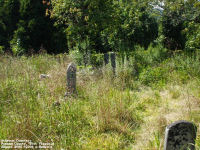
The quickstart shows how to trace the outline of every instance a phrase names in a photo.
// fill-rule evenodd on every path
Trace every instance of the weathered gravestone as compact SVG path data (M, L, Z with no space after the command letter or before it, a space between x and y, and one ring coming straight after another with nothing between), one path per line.
M76 69L77 71L76 66L74 63L70 63L68 66L67 71L67 91L65 95L66 96L70 96L76 94Z
M195 150L195 143L197 127L192 123L187 121L178 121L176 122L175 122L166 127L165 133L165 137L164 150Z
M106 66L109 62L109 55L110 54L106 53L104 55L104 62Z
M116 66L116 54L113 52L111 52L110 55L111 61L111 65L113 69L114 74L115 74Z

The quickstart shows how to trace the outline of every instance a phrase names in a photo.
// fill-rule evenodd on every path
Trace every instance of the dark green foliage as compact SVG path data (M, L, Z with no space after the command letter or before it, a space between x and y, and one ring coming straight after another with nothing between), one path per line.
M103 66L104 60L104 58L102 54L93 54L91 57L91 65L95 67L99 67Z
M169 49L183 49L184 47L184 38L182 34L181 33L184 27L183 26L184 22L183 20L179 20L180 16L179 12L173 11L168 12L166 8L163 14L163 18L162 23L163 27L163 31L162 31L164 36L166 37L164 41L164 45ZM173 18L170 16L174 16Z
M185 30L184 28L183 32L186 37L185 49L188 51L192 51L199 50L200 48L200 1L194 0L193 1L191 0L191 2L189 1L186 6L188 9L186 17L190 18L189 19L186 23L185 21Z
M156 85L157 86L161 86L166 84L167 82L167 72L169 72L169 69L166 67L160 66L162 67L148 67L145 69L144 70L140 75L139 77L139 81L140 79L142 83L148 86Z
M15 55L38 53L45 49L49 53L58 53L78 50L84 59L85 64L90 63L92 54L101 53L105 53L109 51L117 51L121 54L129 55L134 49L135 45L139 45L147 49L150 43L157 44L162 44L167 48L172 50L179 49L184 49L188 51L200 49L199 41L200 41L199 31L200 27L200 1L196 0L190 0L186 1L182 0L177 1L171 0L166 0L163 4L159 1L140 0L142 1L132 0L125 1L111 0L50 0L4 0L0 2L0 40L1 52L10 49ZM156 10L156 9L159 4L163 8Z
M150 66L151 67L161 62L169 57L169 54L166 48L165 49L162 45L158 45L154 46L152 44L147 48L149 49L145 50L139 46L137 46L135 47L136 51L134 52L134 56L137 63L138 70L139 72L143 71L143 69Z
M50 2L46 1L38 0L8 0L6 1L1 1L0 4L0 45L5 47L5 51L11 47L13 53L18 55L28 53L28 54L35 53L39 51L43 48L50 53L56 53L63 52L67 51L67 45L66 36L64 33L65 29L61 26L54 27L54 20L50 19L49 12L51 7Z
M200 14L200 2L197 0L190 0L186 1L182 0L178 1L173 1L169 0L165 2L164 10L162 18L162 32L165 37L164 42L165 47L166 47L173 50L178 49L182 49L186 48L186 50L192 50L199 49L199 26L200 20L199 22Z
M4 46L6 50L9 49L9 42L12 38L13 37L13 33L16 29L17 27L17 23L19 19L19 9L20 5L19 0L3 0L1 1L0 2L0 45Z
M52 28L51 31L52 33L50 37L49 36L49 40L48 42L46 39L45 44L47 47L49 53L59 53L68 52L67 40L65 30L66 29L62 26L56 26ZM49 42L50 41L52 42Z
M155 18L152 17L149 11L153 11L151 7L149 7L148 3L143 1L143 2L130 1L129 3L125 2L121 2L117 3L114 5L115 11L113 15L113 18L114 22L112 26L105 30L104 30L102 35L104 44L106 44L110 45L110 47L116 51L125 51L127 52L133 49L134 45L139 44L144 47L147 48L150 43L151 42L157 37L158 33L158 25Z
M52 1L53 5L53 11L52 16L58 20L58 23L64 23L68 26L67 30L68 40L68 46L72 49L78 48L80 52L88 55L94 51L98 52L119 51L128 51L133 48L133 44L140 44L147 48L150 43L157 37L158 33L158 25L155 18L152 17L149 12L151 9L146 1L141 2L131 1L129 3L121 1L98 0L90 1L81 1L66 0L62 1Z
M53 26L53 21L44 13L48 10L47 6L43 4L41 0L21 0L20 3L20 15L21 15L20 19L18 23L18 28L15 32L13 40L11 44L17 44L16 48L23 49L25 49L21 52L26 53L30 53L33 49L33 52L38 52L42 46L42 48L44 48L50 53L54 50L56 54L56 52L63 51L67 47L65 46L61 46L62 45L66 45L66 41L64 41L65 37L63 37L62 32L64 30L60 30L60 31ZM57 39L60 35L64 44L62 44L58 41L54 40L54 38ZM18 51L15 53L20 53L20 51L15 50ZM55 46L59 44L60 46L57 47ZM57 51L55 50L58 49Z
M72 0L65 0L63 1L52 1L53 7L53 11L52 15L56 20L57 18L59 24L63 24L64 23L67 27L66 34L67 32L68 45L70 49L74 49L78 48L83 55L88 55L94 50L98 52L98 51L105 52L107 47L102 44L101 37L101 32L105 29L111 25L112 17L112 1L106 0L96 0L92 1L88 0L84 1L80 0L76 1Z

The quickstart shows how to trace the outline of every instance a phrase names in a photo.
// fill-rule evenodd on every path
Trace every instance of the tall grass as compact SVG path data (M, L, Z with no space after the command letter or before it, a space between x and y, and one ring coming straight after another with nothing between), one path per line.
M69 62L74 59L64 55L55 56L45 55L41 55L29 57L24 56L20 57L0 56L0 139L26 139L35 142L55 142L54 149L140 149L163 149L164 130L167 125L172 122L181 119L192 121L198 126L200 121L200 93L200 84L199 67L200 63L198 54L192 57L184 54L177 54L172 57L168 57L167 51L163 50L159 51L159 47L151 47L147 50L140 49L129 56L129 60L124 65L119 57L117 61L116 75L113 75L110 65L101 69L92 70L78 66L77 79L77 84L78 96L64 98L66 87L66 69ZM196 147L200 147L199 128L196 143ZM50 78L40 78L40 74L49 74Z

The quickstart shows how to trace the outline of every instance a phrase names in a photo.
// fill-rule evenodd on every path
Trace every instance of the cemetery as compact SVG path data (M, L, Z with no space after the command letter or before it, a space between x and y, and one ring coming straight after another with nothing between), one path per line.
M64 150L200 150L200 0L87 0L0 0L0 149L41 149Z
M39 142L54 142L54 149L66 148L69 149L91 149L95 148L104 149L153 149L176 150L180 149L187 150L198 150L199 146L199 100L198 95L194 95L200 90L197 88L198 82L193 82L188 79L187 84L175 76L166 79L169 83L164 82L164 78L157 80L145 87L141 77L138 74L133 67L134 62L125 60L123 65L118 54L112 52L102 55L103 64L98 68L80 67L71 56L59 56L60 59L47 55L42 55L30 58L26 57L17 58L5 57L1 57L1 80L2 78L0 95L4 105L2 113L3 120L1 130L1 139L13 139L17 138L30 140L35 143ZM127 140L126 144L121 141L121 137ZM166 74L174 74L166 70ZM132 78L133 74L139 78ZM14 69L20 65L20 69ZM9 112L8 116L3 112ZM13 123L13 127L8 125ZM162 80L163 84L159 84ZM175 67L181 64L176 64ZM128 82L123 79L128 79ZM10 115L16 118L10 117Z

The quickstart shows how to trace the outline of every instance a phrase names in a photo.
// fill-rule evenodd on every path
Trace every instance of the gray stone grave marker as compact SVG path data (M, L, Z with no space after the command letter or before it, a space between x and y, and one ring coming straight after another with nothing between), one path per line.
M104 62L106 66L109 62L109 54L108 53L104 53Z
M68 66L67 71L67 91L65 95L66 96L70 96L76 94L76 69L77 71L76 66L74 63L70 63Z
M116 66L116 54L113 52L111 52L110 55L111 61L111 65L113 69L114 74L115 74Z
M177 121L173 123L166 127L165 133L164 150L195 150L195 143L197 127L192 123L187 121Z

